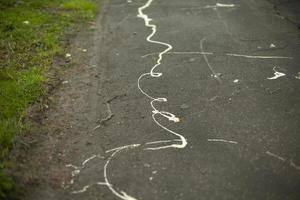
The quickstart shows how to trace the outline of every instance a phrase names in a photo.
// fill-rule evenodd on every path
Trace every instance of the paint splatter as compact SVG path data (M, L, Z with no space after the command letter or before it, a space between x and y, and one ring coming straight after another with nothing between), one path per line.
M283 73L276 70L276 67L273 67L274 75L273 77L269 77L266 79L273 80L274 80L284 76L285 76L287 75Z

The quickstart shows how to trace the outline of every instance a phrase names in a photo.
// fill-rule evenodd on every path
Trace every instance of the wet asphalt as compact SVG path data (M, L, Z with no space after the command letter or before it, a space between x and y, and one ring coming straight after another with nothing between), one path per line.
M195 0L156 0L143 12L153 19L152 23L157 25L157 32L152 39L173 45L172 53L163 55L162 63L156 70L164 74L158 78L148 77L141 80L141 87L151 96L168 98L168 102L156 103L157 108L173 113L180 119L179 123L170 122L165 117L156 117L160 123L185 137L188 143L184 149L171 148L154 151L144 150L146 142L179 139L169 132L164 130L153 121L150 100L137 89L137 81L140 75L149 71L156 62L158 53L164 50L165 46L147 42L146 37L151 33L151 29L146 27L143 20L137 17L139 7L145 4L147 0L115 0L104 2L102 6L101 25L95 36L99 41L94 43L96 51L93 61L100 74L97 89L100 95L90 99L94 119L106 119L108 106L113 115L91 134L94 146L81 148L82 157L97 154L104 156L97 160L89 162L77 177L73 186L59 199L112 200L129 198L124 195L120 198L105 186L93 186L82 194L71 194L72 191L80 189L85 185L105 181L103 175L105 165L112 154L104 152L117 147L134 144L141 144L136 148L124 149L111 159L107 168L107 178L114 189L120 194L124 192L133 198L141 200L217 200L226 199L265 200L300 199L300 132L300 83L299 76L300 50L299 29L286 14L282 15L274 9L274 1L242 0L221 1ZM286 75L275 79L267 79L274 77L274 70ZM295 16L297 12L284 10L290 16ZM217 3L235 5L217 7ZM96 124L90 123L91 130ZM207 52L211 54L205 55L200 53Z

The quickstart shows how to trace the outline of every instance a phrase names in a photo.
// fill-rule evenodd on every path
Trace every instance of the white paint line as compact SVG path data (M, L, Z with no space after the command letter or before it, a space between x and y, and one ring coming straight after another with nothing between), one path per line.
M269 151L266 151L266 154L283 162L287 162L288 160L284 158ZM300 166L296 165L291 159L288 163L290 166L297 170L300 170Z
M284 162L287 160L282 157L270 152L271 151L266 151L266 154L270 156L275 158Z
M216 5L208 5L203 8L214 8L212 9L221 8L232 8L237 6L234 4L228 4L216 3Z
M86 192L90 187L97 185L103 185L108 186L108 184L104 182L97 182L97 183L89 185L84 186L82 189L78 190L72 191L72 194L78 194Z
M273 77L268 77L267 79L271 80L278 79L280 77L286 76L287 75L281 72L277 71L276 70L275 68L277 67L273 67L274 75Z
M237 5L233 4L228 4L216 3L216 6L219 7L228 7L226 8L230 7L234 7Z
M176 140L169 140L157 141L144 143L147 145L153 144L166 143L177 141L179 142L182 140L178 139L174 139Z
M168 52L167 51L166 55L187 55L191 54L200 55L198 54L202 55L204 54L209 55L213 55L213 53L211 52L181 52L173 51L171 52L172 51ZM140 57L144 58L150 56L151 56L159 54L158 52L153 52L155 53L153 53L146 54Z
M131 144L133 145L129 145L117 148L117 150L112 153L112 154L108 159L105 164L104 169L104 176L105 182L107 185L110 191L115 195L120 198L124 200L137 200L134 197L130 196L123 191L118 192L109 181L108 179L107 170L110 162L117 154L123 150L135 148L140 146L140 144Z
M273 56L255 55L248 55L232 53L227 53L224 55L234 57L238 57L254 59L293 59L293 57L281 56ZM213 55L216 53L212 52L201 52L203 51L196 52L198 51L192 52L193 51L189 52L171 51L169 52L167 52L166 55ZM146 58L146 57L155 55L159 54L158 52L154 52L152 53L146 54L140 57L142 58Z
M219 139L207 139L208 142L221 142L225 143L238 144L238 142L229 140Z
M212 74L212 77L216 78L219 83L221 84L222 82L221 78L219 77L218 73L215 72L208 60L207 56L204 54L203 55L203 56L207 65L209 68ZM200 41L200 46L202 52L203 50L203 43L204 43L206 39L205 37Z
M172 144L159 147L149 147L144 149L147 150L156 150L170 148L185 148L187 144L187 140L181 135L169 129L161 124L156 120L155 115L159 114L161 113L154 113L153 112L152 117L156 124L168 132L180 138L181 144Z
M293 57L279 56L267 56L251 55L236 54L230 53L225 54L228 56L239 57L249 58L258 59L293 59Z
M131 146L129 145L125 145L127 146L123 146L112 149L105 151L105 153L108 153L121 150L125 148L123 147ZM142 144L133 144L139 146Z
M299 170L300 170L300 166L295 164L291 159L290 162L290 166L291 166L296 169Z
M83 161L82 166L83 166L90 161L97 157L97 155L94 155L89 158Z

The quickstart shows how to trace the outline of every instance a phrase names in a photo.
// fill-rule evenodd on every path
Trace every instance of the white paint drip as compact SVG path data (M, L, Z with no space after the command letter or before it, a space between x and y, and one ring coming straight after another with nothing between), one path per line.
M207 139L208 142L221 142L225 143L238 144L238 142L229 140L219 139Z
M275 46L272 42L270 45L270 48L275 48L276 46L276 44Z
M281 72L277 71L276 70L275 68L277 67L273 67L274 75L273 77L268 77L267 79L271 80L278 79L280 77L286 76L287 75Z
M239 82L239 79L236 79L232 82L237 83Z
M300 73L299 71L295 77L296 79L300 79Z

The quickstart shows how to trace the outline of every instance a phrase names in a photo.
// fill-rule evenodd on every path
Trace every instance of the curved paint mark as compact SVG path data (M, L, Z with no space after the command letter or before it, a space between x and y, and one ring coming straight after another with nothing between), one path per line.
M107 174L107 169L111 160L119 153L124 150L128 149L132 149L140 146L140 144L131 144L133 145L129 145L117 148L111 155L106 162L104 166L104 176L105 182L107 185L107 186L112 193L118 197L124 200L137 200L134 197L130 196L123 191L118 192L116 189L114 189L113 185L109 182Z

